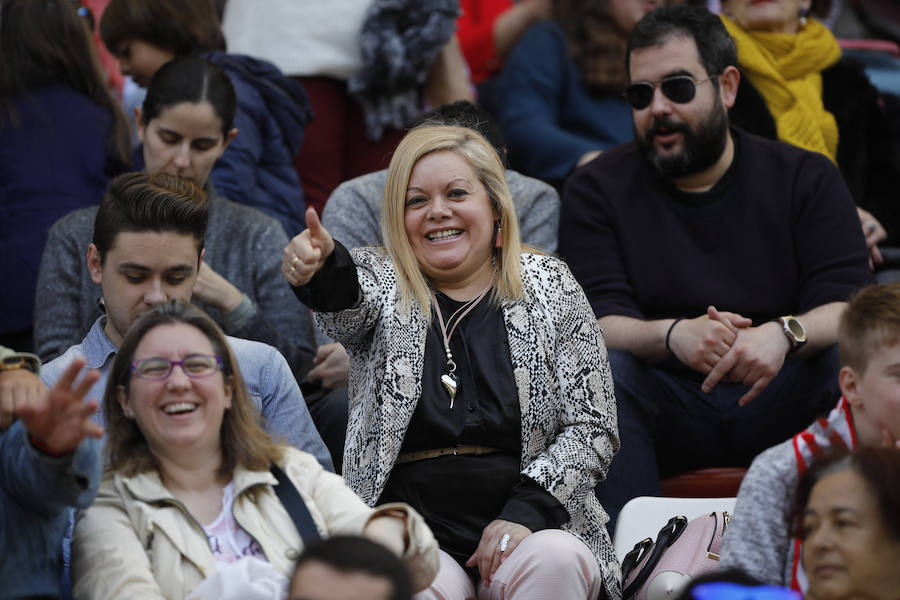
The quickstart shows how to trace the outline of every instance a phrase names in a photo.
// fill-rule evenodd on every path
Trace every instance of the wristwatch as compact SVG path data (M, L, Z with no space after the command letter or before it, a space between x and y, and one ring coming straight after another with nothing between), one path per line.
M782 327L784 333L791 345L788 354L792 354L801 348L807 341L806 331L803 325L796 317L788 315L789 316L783 316L778 319Z

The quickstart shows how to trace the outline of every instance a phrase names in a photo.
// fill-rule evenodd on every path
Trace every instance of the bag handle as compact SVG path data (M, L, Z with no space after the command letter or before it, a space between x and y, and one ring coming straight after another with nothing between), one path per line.
M305 546L322 538L301 495L282 469L274 463L269 469L279 483L275 488L276 494L291 518Z
M639 564L653 544L652 538L645 538L635 544L634 548L624 556L621 564L621 568L623 581L627 580L633 569Z
M687 518L683 516L677 516L669 519L666 525L660 530L656 542L648 559L644 564L635 579L627 586L623 592L623 598L626 600L633 597L649 577L664 553L680 536L687 526Z

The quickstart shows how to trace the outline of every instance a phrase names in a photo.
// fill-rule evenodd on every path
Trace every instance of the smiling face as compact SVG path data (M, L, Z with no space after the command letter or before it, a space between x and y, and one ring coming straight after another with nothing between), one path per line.
M119 403L128 418L133 418L143 434L152 453L158 456L170 456L174 453L189 450L193 452L221 452L221 427L225 411L231 407L232 389L221 369L201 377L188 377L181 366L173 366L169 378L162 380L145 380L132 373L127 386L120 386L118 394ZM169 323L151 328L135 347L134 362L156 357L179 361L192 354L216 355L210 341L200 329L185 323Z
M137 110L137 129L139 138L144 145L143 150L145 169L149 172L163 172L189 178L200 186L204 185L216 161L224 152L227 146L236 134L236 130L232 130L227 137L223 134L221 119L216 115L214 107L207 100L196 103L182 102L162 109L159 114L148 123L144 123L142 113Z
M174 53L144 41L136 39L128 39L120 42L115 49L114 53L119 62L119 67L122 74L131 77L140 87L147 88L153 76L160 67L174 58Z
M170 299L190 301L202 254L198 258L198 242L193 236L170 232L119 232L102 262L96 247L92 243L88 251L88 265L93 281L102 287L107 316L105 331L112 342L118 347L130 325L141 315L153 307Z
M642 154L664 177L673 179L701 172L713 166L723 156L728 138L728 125L725 102L720 90L730 96L730 72L718 88L702 66L694 39L680 36L670 38L659 45L633 50L630 59L630 81L657 83L670 76L687 75L697 82L694 98L685 103L675 102L664 95L659 85L655 87L650 105L645 108L632 110L635 139Z
M810 596L820 600L836 600L850 598L895 598L900 586L900 542L887 534L875 496L867 481L852 469L846 469L824 476L812 489L803 518L804 543L802 552L804 568L809 578Z
M497 216L485 188L466 159L452 151L438 151L423 156L414 166L407 187L404 216L405 229L412 250L423 273L440 290L468 287L483 288L491 281L491 261Z

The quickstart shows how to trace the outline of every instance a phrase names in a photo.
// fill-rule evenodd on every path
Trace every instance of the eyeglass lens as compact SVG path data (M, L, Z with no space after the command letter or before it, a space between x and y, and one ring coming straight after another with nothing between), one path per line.
M694 98L696 91L696 85L692 78L685 76L675 76L663 80L658 84L663 94L672 101L681 104L689 102ZM630 105L637 110L641 110L649 106L652 101L656 84L648 82L640 82L629 85L626 91L626 98Z
M202 377L210 375L219 368L219 358L215 356L196 354L185 357L182 361L174 361L161 357L155 357L135 362L134 371L137 376L144 379L157 380L167 379L176 365L180 366L185 374L190 377Z

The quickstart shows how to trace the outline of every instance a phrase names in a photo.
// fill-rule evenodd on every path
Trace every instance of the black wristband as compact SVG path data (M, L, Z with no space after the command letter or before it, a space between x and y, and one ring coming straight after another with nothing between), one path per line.
M670 354L675 355L670 346L670 339L672 331L676 324L685 319L683 317L679 317L674 320L672 324L668 328L665 340L665 346L667 350Z

